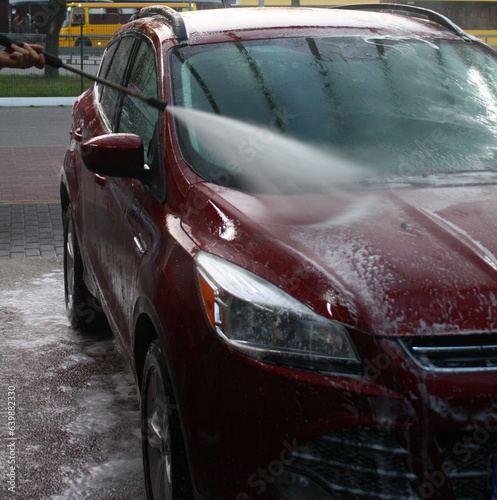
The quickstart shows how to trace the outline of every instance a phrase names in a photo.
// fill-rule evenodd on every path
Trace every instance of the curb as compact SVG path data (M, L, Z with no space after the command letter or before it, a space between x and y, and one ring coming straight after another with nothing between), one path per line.
M0 98L0 107L32 107L37 106L41 107L52 106L72 106L77 97L19 97L17 98Z

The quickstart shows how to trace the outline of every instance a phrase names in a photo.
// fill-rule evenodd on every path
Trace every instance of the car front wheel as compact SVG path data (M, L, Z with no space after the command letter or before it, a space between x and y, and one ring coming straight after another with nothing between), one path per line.
M148 351L145 363L142 382L142 401L141 408L143 453L147 499L152 500L184 500L192 498L191 487L178 413L164 359L159 343L155 341L151 345Z

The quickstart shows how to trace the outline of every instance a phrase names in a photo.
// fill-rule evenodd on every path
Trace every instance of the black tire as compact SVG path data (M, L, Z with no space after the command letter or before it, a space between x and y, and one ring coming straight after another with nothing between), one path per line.
M148 500L189 500L193 498L190 478L178 412L160 344L156 341L151 344L146 357L142 380L141 405L142 440L146 490Z
M108 324L105 316L99 303L96 299L89 291L83 279L84 270L74 225L71 206L70 205L64 215L64 284L66 309L69 320L73 328L83 331L108 330Z
M92 44L91 40L87 38L83 38L83 45L87 47L91 47L92 45ZM75 47L79 47L81 45L81 41L78 37L75 42Z

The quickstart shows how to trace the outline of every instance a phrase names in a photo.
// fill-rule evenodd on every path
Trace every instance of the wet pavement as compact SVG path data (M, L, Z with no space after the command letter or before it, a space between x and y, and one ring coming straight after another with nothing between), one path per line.
M0 111L0 241L0 317L0 498L43 499L137 500L145 498L140 438L139 407L134 381L116 342L108 332L79 333L70 327L65 314L63 290L62 249L62 231L58 201L58 170L65 147L57 142L67 142L70 108L14 108ZM19 135L27 132L28 139L24 142Z
M0 108L0 259L32 257L61 257L63 248L62 222L59 205L59 172L69 140L70 119L71 107L35 108Z

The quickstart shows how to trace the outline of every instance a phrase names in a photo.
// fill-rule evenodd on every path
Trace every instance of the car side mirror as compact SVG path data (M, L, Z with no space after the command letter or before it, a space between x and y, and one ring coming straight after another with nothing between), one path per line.
M146 178L149 171L148 167L144 164L144 148L142 140L138 135L125 133L112 133L96 137L82 144L81 149L82 158L85 165L89 170L97 174L104 176L131 178L142 180Z

